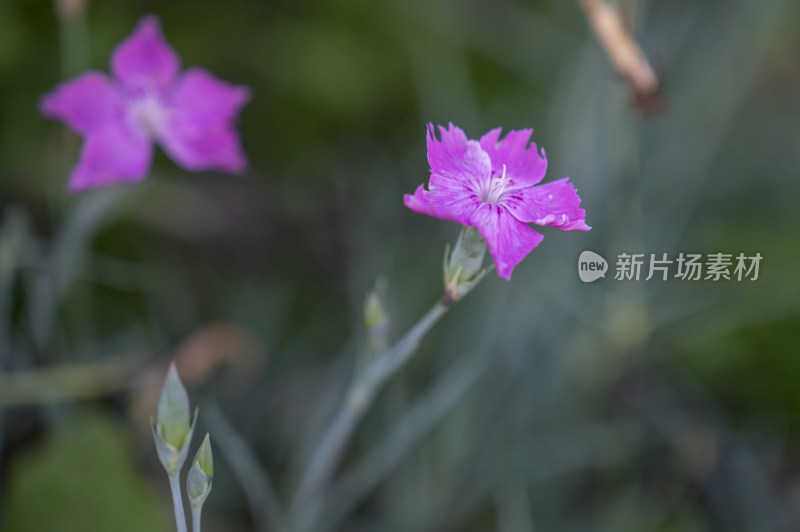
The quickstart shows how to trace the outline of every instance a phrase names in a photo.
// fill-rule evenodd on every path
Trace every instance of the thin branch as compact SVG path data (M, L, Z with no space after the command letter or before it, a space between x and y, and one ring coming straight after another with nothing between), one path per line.
M148 373L148 364L139 357L130 356L95 363L71 364L32 370L0 374L0 408L61 401L96 398L137 387L146 381L143 377Z

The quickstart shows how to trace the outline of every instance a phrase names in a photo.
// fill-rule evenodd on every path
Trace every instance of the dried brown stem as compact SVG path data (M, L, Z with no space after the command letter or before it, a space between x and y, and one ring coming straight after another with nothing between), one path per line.
M602 0L578 0L593 30L615 68L622 78L631 86L638 106L645 111L652 110L661 106L661 85L658 76L650 64L647 58L625 24L621 12Z

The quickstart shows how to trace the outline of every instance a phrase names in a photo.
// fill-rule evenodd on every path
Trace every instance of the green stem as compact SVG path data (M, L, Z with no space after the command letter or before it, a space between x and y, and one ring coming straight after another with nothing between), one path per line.
M57 12L59 23L59 33L61 48L62 75L66 78L72 77L89 67L89 41L84 2L62 2L56 2ZM77 5L69 7L70 3Z
M169 478L172 497L177 528L177 532L187 532L187 529L182 498L180 489L179 474L173 475L175 476L170 475Z
M193 532L201 532L201 516L202 506L196 509L192 508L192 528Z
M446 313L451 308L440 300L388 351L384 355L376 357L374 363L369 366L365 381L375 388L379 388L398 370L405 365L416 351L420 341Z
M323 490L327 485L353 432L371 405L375 396L390 378L410 360L422 339L456 302L462 298L480 282L487 270L480 271L486 245L479 233L472 227L463 227L452 255L445 253L445 295L389 349L372 357L366 367L357 372L338 411L322 437L302 475L289 509L290 526L293 532L303 532L312 528L318 518L324 503Z
M374 397L387 381L394 374L407 363L415 352L421 340L451 307L440 300L401 338L386 352L375 357L370 365L355 378L339 410L320 441L312 458L302 477L289 514L294 517L294 525L301 531L311 527L321 506L319 498L320 493L327 483L340 458L342 453L354 430L370 406Z

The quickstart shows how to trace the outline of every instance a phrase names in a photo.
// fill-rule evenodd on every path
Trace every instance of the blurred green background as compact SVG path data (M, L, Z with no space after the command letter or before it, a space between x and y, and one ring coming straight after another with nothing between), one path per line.
M193 400L201 409L198 433L211 432L216 464L215 486L204 511L206 531L274 530L300 470L343 391L363 339L362 298L382 276L394 336L399 335L441 295L441 255L459 227L409 212L401 198L427 179L425 124L454 122L475 139L492 127L535 128L533 140L548 150L548 180L570 175L581 195L592 232L543 231L546 239L515 271L510 284L492 274L425 339L417 356L388 386L360 425L332 484L324 522L331 531L785 531L800 529L800 261L798 206L800 195L800 4L791 0L633 1L636 39L665 76L665 107L644 117L595 39L577 2L520 0L282 0L69 2L78 14L61 18L52 0L0 0L0 529L10 531L172 530L167 481L157 462L147 424L166 364L176 356ZM65 184L81 139L38 115L37 99L56 84L88 68L106 70L111 50L147 12L156 14L185 65L201 65L224 79L251 86L253 99L241 114L240 129L252 166L244 177L186 173L160 153L145 183L69 196ZM587 248L613 261L619 253L762 253L758 281L579 281L576 257Z

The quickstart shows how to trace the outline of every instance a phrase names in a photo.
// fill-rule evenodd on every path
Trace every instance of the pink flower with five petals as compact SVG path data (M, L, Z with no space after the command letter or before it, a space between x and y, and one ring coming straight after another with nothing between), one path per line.
M247 161L233 123L239 112L249 99L249 88L221 81L202 68L190 68L182 73L179 57L163 36L158 20L153 15L142 18L133 32L116 47L111 58L112 78L98 71L90 71L59 85L40 100L40 110L47 117L63 122L85 139L79 161L71 173L69 189L75 191L117 183L139 181L146 176L152 163L154 142L158 143L171 158L185 169L193 171L214 170L237 174L246 169Z
M463 131L451 123L448 129L439 126L441 140L436 138L433 125L429 123L427 139L428 159L431 175L427 189L421 184L412 195L404 195L404 204L413 211L468 226L475 226L486 242L500 276L509 280L514 267L545 237L529 227L527 223L557 227L562 229L587 231L591 228L585 223L585 211L580 208L580 199L574 186L565 178L542 185L537 185L544 177L547 165L544 149L540 153L534 143L528 143L533 130L511 131L500 141L501 128L492 129L478 141L468 139Z

